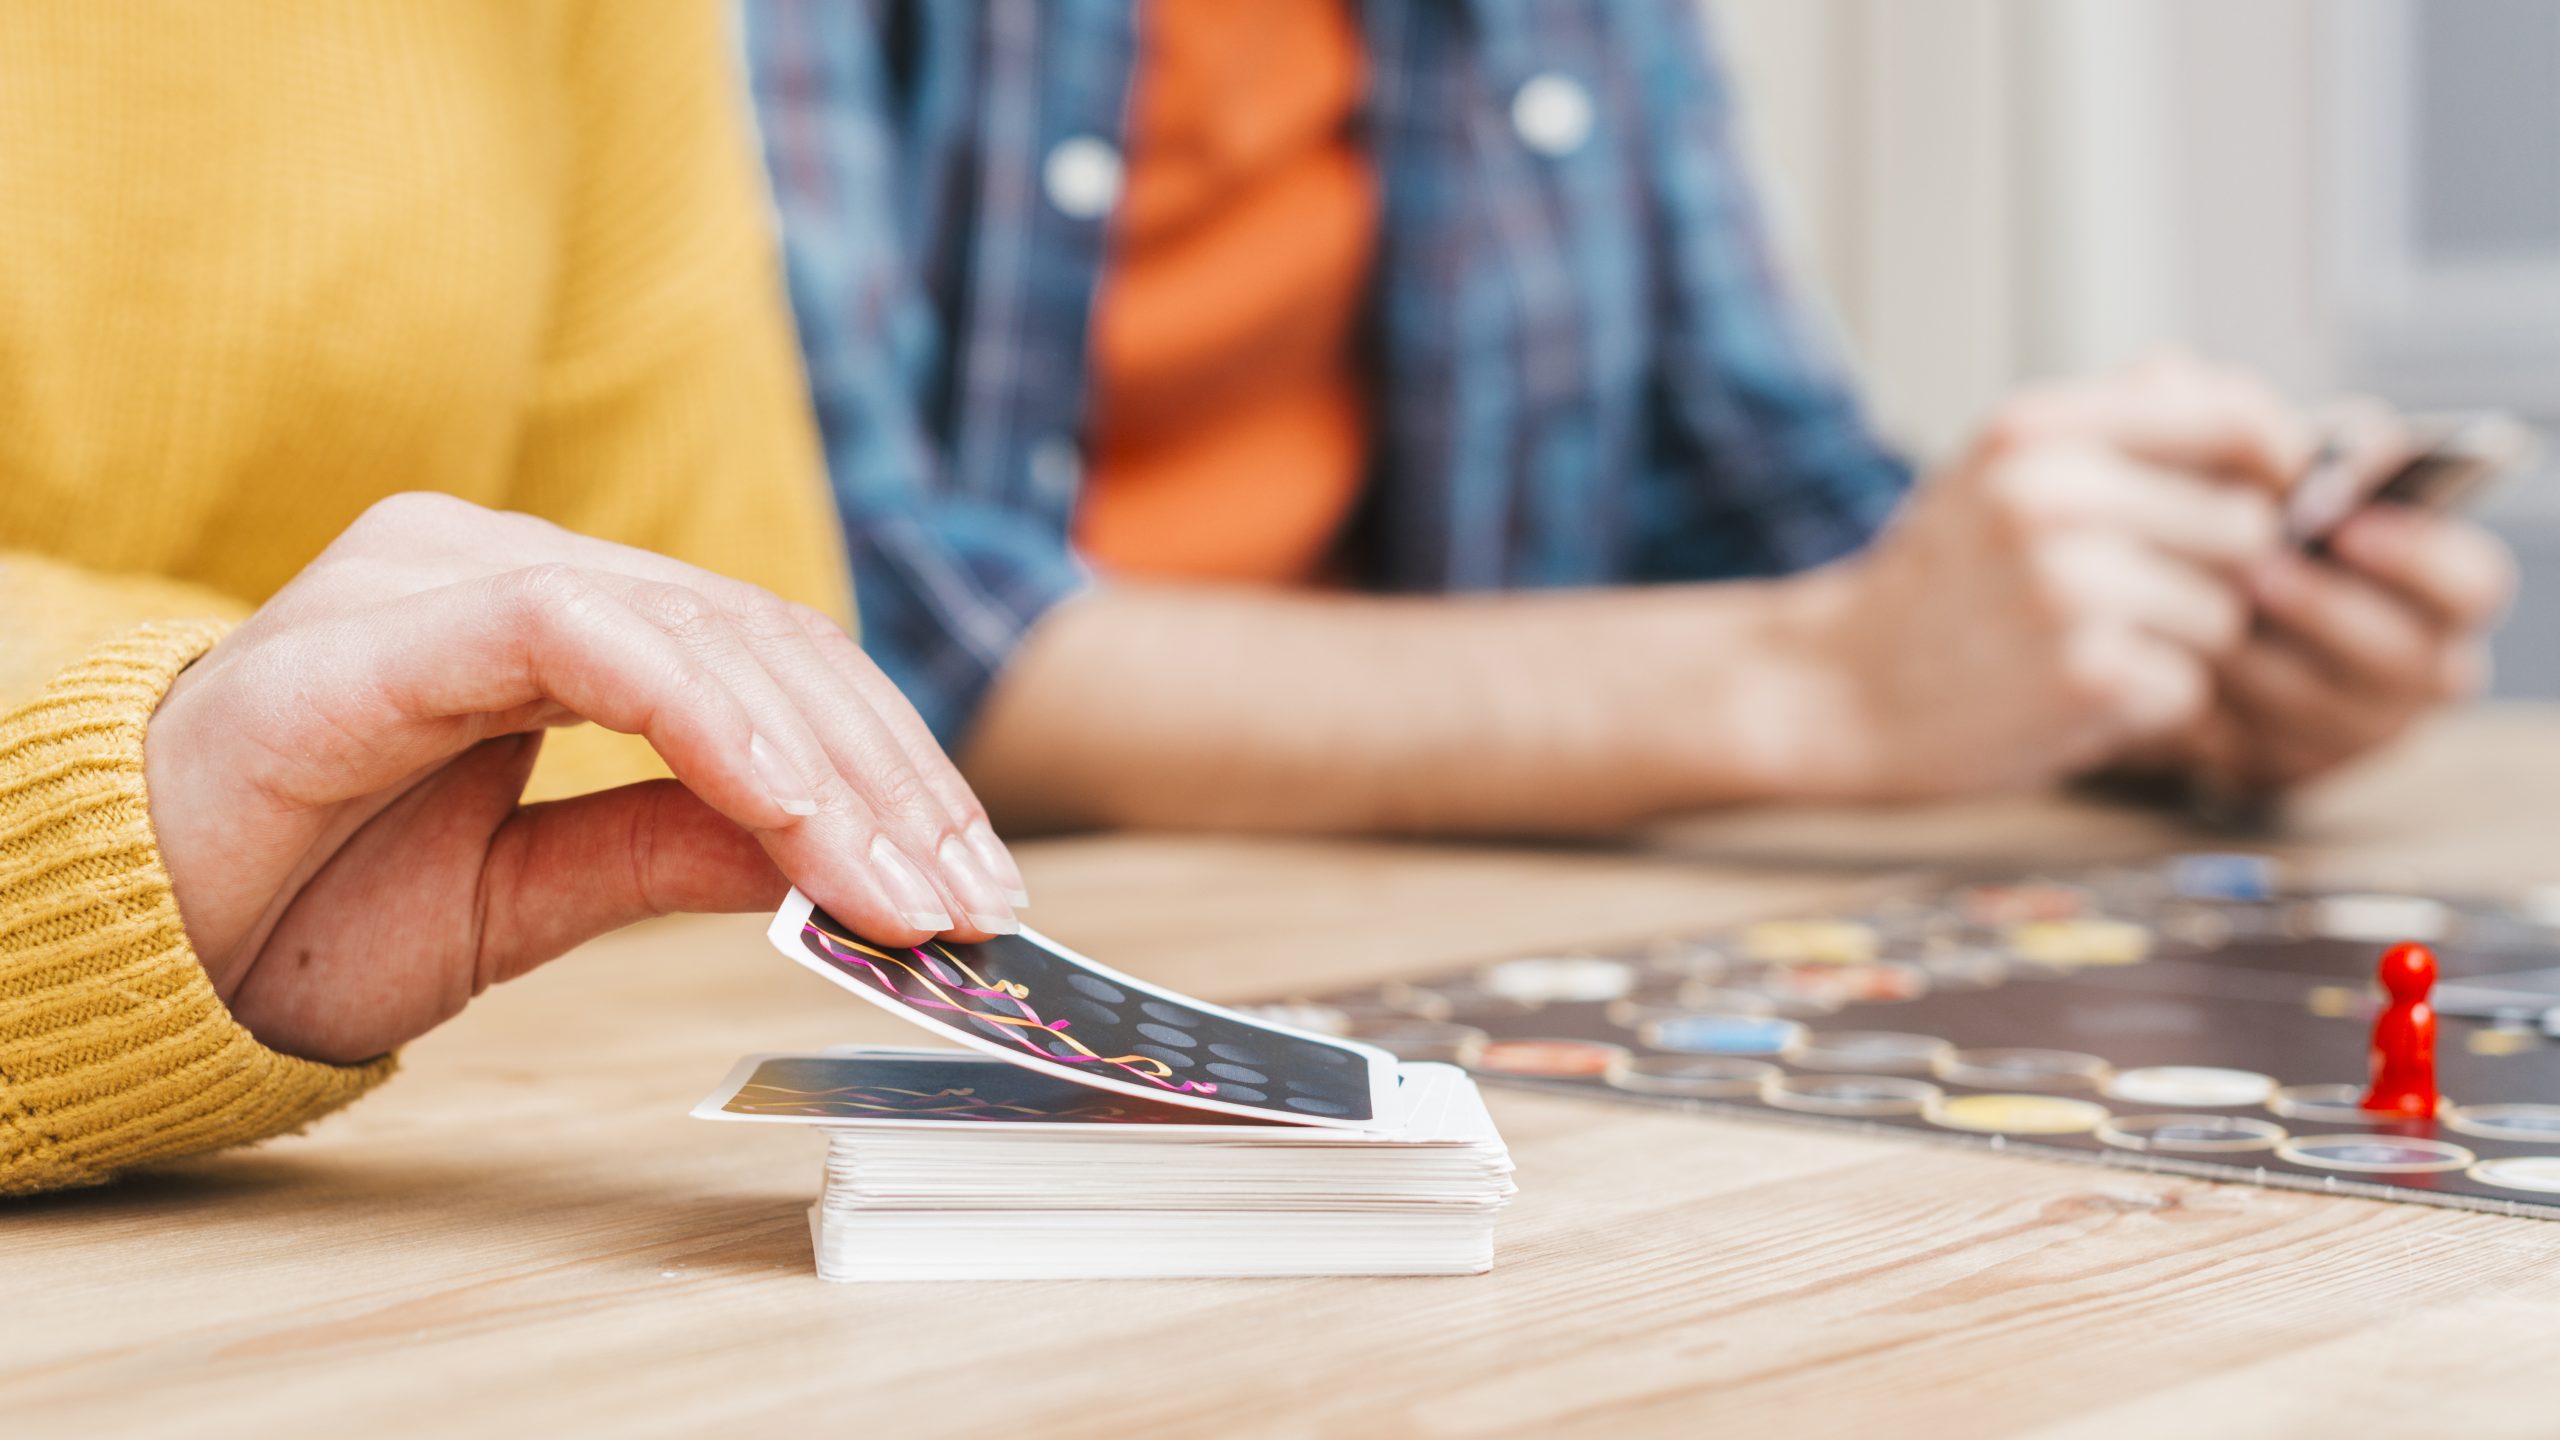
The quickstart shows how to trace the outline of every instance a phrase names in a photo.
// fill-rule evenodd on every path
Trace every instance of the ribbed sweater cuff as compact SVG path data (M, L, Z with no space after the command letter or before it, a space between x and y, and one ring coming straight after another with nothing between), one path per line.
M101 647L56 677L35 701L0 717L0 1195L94 1183L132 1165L254 1141L293 1130L355 1098L391 1073L390 1057L360 1067L338 1067L285 1056L263 1047L231 1017L189 946L150 822L142 746L150 715L176 675L225 633L219 622L190 621L148 624Z

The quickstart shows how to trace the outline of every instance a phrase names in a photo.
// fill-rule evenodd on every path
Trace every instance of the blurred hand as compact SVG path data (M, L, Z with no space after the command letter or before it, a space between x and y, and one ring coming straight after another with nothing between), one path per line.
M1821 644L1855 700L1847 789L1862 795L1906 798L2036 783L2067 774L2131 745L2194 725L2212 696L2215 668L2247 638L2249 604L2243 578L2279 545L2278 500L2310 456L2305 425L2264 387L2238 374L2166 357L2112 378L2027 390L2003 406L1967 454L1924 486L1905 516L1866 558L1838 571Z
M2343 765L2395 739L2429 710L2478 693L2489 673L2483 634L2504 610L2514 587L2514 563L2501 543L2468 520L2383 504L2358 511L2333 532L2326 560L2287 550L2266 556L2250 574L2260 618L2254 634L2219 667L2219 702L2193 741L2194 763L2227 788L2263 792L2295 785Z
M456 1014L471 997L600 933L668 911L761 909L779 902L787 878L869 939L902 946L942 932L962 941L1013 929L1022 880L970 791L900 695L832 621L752 587L657 556L439 496L398 496L373 507L267 605L180 676L150 722L144 754L151 815L190 941L233 1015L272 1048L339 1063L372 1057ZM678 777L543 805L517 804L544 729L583 720L646 737Z

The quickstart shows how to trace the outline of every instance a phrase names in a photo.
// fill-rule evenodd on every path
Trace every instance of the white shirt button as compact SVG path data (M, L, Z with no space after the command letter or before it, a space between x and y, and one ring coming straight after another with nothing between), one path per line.
M1532 151L1552 157L1568 155L1581 147L1590 136L1595 118L1591 95L1578 81L1550 71L1530 78L1516 92L1510 110L1515 133Z
M1031 447L1027 459L1028 472L1035 493L1053 503L1071 500L1081 485L1083 466L1080 448L1073 439L1060 435L1052 435L1037 442Z
M1123 161L1118 151L1105 141L1087 134L1062 140L1046 155L1041 177L1047 198L1060 212L1077 220L1099 219L1110 211L1119 196L1123 177Z

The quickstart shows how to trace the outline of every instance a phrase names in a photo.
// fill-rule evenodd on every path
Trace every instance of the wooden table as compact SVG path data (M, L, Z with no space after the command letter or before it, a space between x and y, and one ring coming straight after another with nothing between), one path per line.
M1927 1145L1497 1091L1493 1106L1521 1166L1494 1273L1471 1279L826 1286L813 1277L803 1212L818 1179L817 1137L781 1127L705 1125L684 1115L741 1052L898 1037L897 1025L766 951L752 917L668 921L611 939L494 995L411 1050L400 1081L309 1135L90 1193L0 1207L0 1435L786 1434L1077 1436L1668 1435L2548 1435L2560 1430L2560 1224L2162 1178ZM1043 926L1133 971L1215 998L1252 998L1548 945L1641 935L1826 902L1891 866L1942 859L2057 865L2194 843L2156 820L2042 798L1895 815L1742 815L1673 828L1642 847L1569 850L1100 838L1030 848ZM2560 874L2560 711L2495 710L2466 715L2309 805L2291 854L2378 883L2482 886Z

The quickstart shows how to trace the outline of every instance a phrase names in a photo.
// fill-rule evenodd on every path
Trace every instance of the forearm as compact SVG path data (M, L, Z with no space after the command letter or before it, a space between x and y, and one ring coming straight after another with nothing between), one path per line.
M1544 834L1604 831L1668 811L1835 790L1855 731L1849 695L1806 635L1822 625L1833 581L1819 574L1787 582L1462 598L1389 598L1277 593L1226 587L1137 585L1107 588L1061 606L1038 626L993 690L964 758L973 781L1000 819L1014 829L1111 825L1319 832Z

